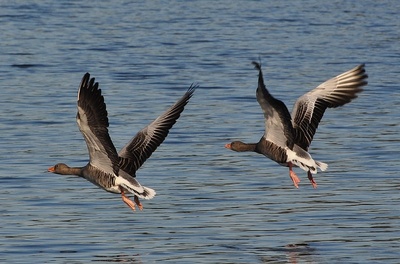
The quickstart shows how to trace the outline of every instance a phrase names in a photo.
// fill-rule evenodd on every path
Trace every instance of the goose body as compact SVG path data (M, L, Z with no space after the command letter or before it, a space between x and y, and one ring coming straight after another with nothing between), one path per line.
M136 172L164 140L172 127L180 116L189 100L197 87L192 85L184 95L173 105L147 126L141 130L117 153L116 149L109 135L108 130L109 125L106 107L99 85L94 78L90 78L90 74L86 73L83 77L79 88L77 102L77 113L76 120L79 128L86 142L89 154L89 161L87 165L83 167L70 167L63 163L59 163L47 170L51 172L64 175L74 175L82 177L108 192L121 194L123 201L134 211L136 204L141 211L143 207L138 198L148 199L152 199L156 193L153 189L143 186L136 180ZM125 194L130 193L134 195L134 203Z
M256 68L259 72L258 85L256 92L257 100L264 114L265 120L265 132L259 142L250 144L239 141L235 141L225 145L226 148L239 152L248 151L254 151L267 157L281 165L289 167L289 174L295 187L298 188L299 179L292 169L294 167L299 167L307 172L308 178L315 189L317 185L312 175L317 173L317 170L325 171L329 165L322 162L314 160L308 152L313 137L326 109L342 106L347 103L356 98L358 93L362 91L362 87L367 84L367 76L364 68L364 64L358 66L335 77L328 80L297 99L295 103L291 114L283 102L273 97L265 87L261 66L258 62L253 62Z

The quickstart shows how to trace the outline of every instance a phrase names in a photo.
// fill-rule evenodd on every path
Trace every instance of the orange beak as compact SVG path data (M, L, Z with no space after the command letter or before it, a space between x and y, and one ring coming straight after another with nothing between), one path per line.
M54 166L47 169L49 170L46 171L50 172L54 172L55 170Z
M225 143L225 148L230 149L231 149L231 145L232 144L228 143L226 145Z

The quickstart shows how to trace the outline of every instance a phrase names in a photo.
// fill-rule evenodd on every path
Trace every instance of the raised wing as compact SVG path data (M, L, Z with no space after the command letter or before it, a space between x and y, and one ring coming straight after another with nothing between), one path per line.
M288 147L292 150L293 144L293 130L291 122L291 117L289 112L286 106L283 102L279 100L274 98L268 91L265 86L261 69L261 65L256 62L252 62L259 71L258 86L256 93L257 100L261 107L263 111L265 119L265 129L264 138L278 146L283 148Z
M171 107L147 126L141 130L132 138L128 144L123 147L119 153L120 159L119 164L120 168L131 176L135 176L135 173L152 154L157 148L166 138L170 130L180 116L189 100L193 94L198 85L191 85L187 92Z
M90 159L90 164L106 172L113 174L118 174L118 155L109 135L108 130L109 123L108 122L107 112L105 103L97 82L95 84L95 78L90 78L90 74L86 73L82 79L78 93L77 104L77 109L78 109L76 118L79 128L85 139L89 153Z
M335 77L328 80L309 92L300 97L294 105L292 112L292 120L295 136L295 143L305 150L307 150L312 140L320 121L321 120L326 109L341 106L356 98L358 93L362 91L361 87L367 85L367 74L365 73L364 64L362 64L354 68Z

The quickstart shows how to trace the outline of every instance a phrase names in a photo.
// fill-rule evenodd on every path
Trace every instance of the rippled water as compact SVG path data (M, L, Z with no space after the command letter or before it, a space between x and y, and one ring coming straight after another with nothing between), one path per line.
M400 243L399 128L400 93L398 87L400 48L399 1L329 1L242 1L99 1L93 2L36 0L32 1L7 1L0 3L0 163L0 263L86 263L90 262L179 263L398 263ZM200 83L200 87L165 142L138 173L139 182L158 191L155 198L144 202L145 211L132 213L118 196L101 190L82 179L45 173L48 167L60 161L76 166L85 165L88 158L85 144L75 122L77 89L82 75L88 71L99 81L106 100L111 124L110 132L116 146L121 147L140 129L156 117L185 92L192 82ZM311 148L312 157L330 164L327 172L317 174L318 189L312 189L304 172L297 170L302 181L298 190L294 189L288 175L288 170L256 154L230 152L223 145L232 140L257 141L263 133L263 117L255 98L257 75L250 62L258 59L262 61L267 85L273 94L291 106L296 98L325 80L362 63L366 63L370 82L358 99L343 108L331 110L326 113Z

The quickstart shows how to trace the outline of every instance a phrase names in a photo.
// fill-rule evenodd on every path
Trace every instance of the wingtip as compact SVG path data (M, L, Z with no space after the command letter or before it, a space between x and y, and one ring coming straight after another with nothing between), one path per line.
M197 83L192 83L188 89L186 93L187 94L189 94L190 98L198 87L199 89L199 84Z
M86 86L90 79L90 75L87 71L83 76L81 80L80 88L81 87Z
M254 68L260 71L261 71L261 63L254 61L251 63L256 67Z
M368 75L366 72L365 65L365 63L363 63L354 68L354 71L356 71L363 81L360 83L360 87L365 86L369 83L368 82L367 80L369 76Z
M359 71L363 73L365 72L365 68L366 64L364 63L362 63L357 66L353 68L353 71Z
M96 82L95 84L95 78L93 77L92 79L90 73L86 72L83 76L81 82L80 87L88 87L88 88L97 84Z

